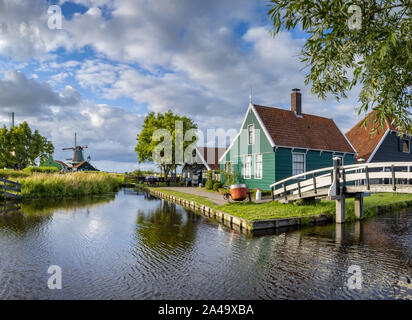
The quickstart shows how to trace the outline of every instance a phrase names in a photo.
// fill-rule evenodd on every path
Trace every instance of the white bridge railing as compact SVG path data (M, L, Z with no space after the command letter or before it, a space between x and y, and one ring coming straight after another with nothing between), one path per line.
M380 186L379 192L396 192L399 185L412 184L412 162L381 162L379 163L368 163L343 166L339 167L339 172L334 171L334 167L329 167L307 172L282 180L271 185L272 191L272 199L281 198L285 200L294 200L299 198L318 197L328 195L329 190L335 182L336 177L338 177L340 186L344 188L355 190L364 190L368 191L375 186ZM408 187L402 192L410 192Z

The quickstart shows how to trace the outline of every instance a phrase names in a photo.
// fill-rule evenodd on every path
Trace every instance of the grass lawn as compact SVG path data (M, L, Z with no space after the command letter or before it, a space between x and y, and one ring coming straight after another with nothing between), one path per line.
M323 214L334 216L335 212L335 201L331 201L323 200L317 203L301 205L293 204L282 204L276 201L258 204L245 202L241 203L230 203L220 206L218 206L206 198L181 192L157 188L155 189L166 194L175 196L199 203L248 220L261 220L279 218L285 218L311 216L317 216ZM377 206L386 206L391 205L391 209L396 210L407 206L405 201L409 201L412 206L412 194L393 194L384 193L380 194L373 194L369 197L364 197L364 216L368 218L377 214ZM346 220L350 221L355 219L354 212L354 199L346 199Z

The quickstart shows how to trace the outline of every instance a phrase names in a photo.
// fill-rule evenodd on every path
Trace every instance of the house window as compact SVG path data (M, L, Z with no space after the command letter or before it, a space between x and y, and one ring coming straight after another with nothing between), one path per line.
M253 145L254 143L254 125L252 124L250 125L248 125L248 143L249 145Z
M295 175L301 174L305 172L305 154L303 153L293 153L292 156L292 173L293 177Z
M410 141L406 139L403 139L402 146L402 151L405 153L410 153Z
M244 178L246 179L250 179L251 177L251 168L252 156L248 155L246 157L245 155L244 168Z
M262 177L262 154L257 154L255 157L255 178L257 179L261 179Z

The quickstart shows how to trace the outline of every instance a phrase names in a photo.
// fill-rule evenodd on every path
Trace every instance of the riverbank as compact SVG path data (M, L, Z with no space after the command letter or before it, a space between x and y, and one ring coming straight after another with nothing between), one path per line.
M322 201L310 204L282 204L276 201L261 203L250 203L246 202L238 203L230 203L222 205L217 205L207 198L196 195L163 188L158 188L148 187L150 193L158 197L164 198L200 211L210 217L214 217L223 221L228 221L248 230L253 230L295 225L302 225L315 224L321 222L334 221L335 215L335 201L322 200ZM383 212L391 211L408 207L412 207L412 195L406 194L374 194L369 197L364 197L364 217L369 218ZM354 207L354 199L347 199L346 212L346 221L350 222L355 220Z
M74 197L88 195L95 195L118 191L122 185L123 179L121 175L99 172L94 173L78 172L63 174L51 173L34 173L29 176L16 179L21 185L21 197L24 199L47 198Z

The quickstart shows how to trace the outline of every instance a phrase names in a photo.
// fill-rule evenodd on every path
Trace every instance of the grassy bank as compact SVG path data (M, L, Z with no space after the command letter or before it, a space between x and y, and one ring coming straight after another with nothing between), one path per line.
M169 195L175 196L199 203L248 220L263 220L281 218L285 218L304 217L326 215L332 217L335 215L335 201L329 201L325 200L315 203L302 205L290 204L282 204L276 201L273 201L259 204L243 202L241 203L230 203L220 206L216 205L205 197L198 196L176 191L155 188L155 189ZM391 206L391 210L395 210L408 207L405 201L412 207L412 195L408 194L374 194L369 197L364 197L364 215L366 218L374 216L378 213L377 206L382 207ZM354 199L346 199L346 220L351 221L355 220L354 211Z
M30 176L18 179L22 186L21 189L21 195L23 199L32 198L45 198L68 197L72 197L85 195L102 194L119 190L123 181L123 177L120 175L105 173L91 173L75 172L77 173L60 174L33 173Z

